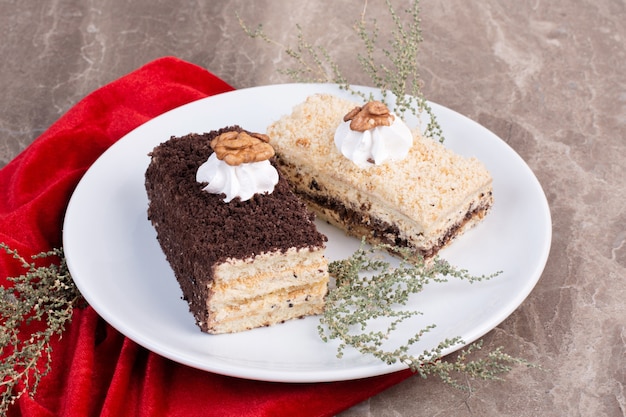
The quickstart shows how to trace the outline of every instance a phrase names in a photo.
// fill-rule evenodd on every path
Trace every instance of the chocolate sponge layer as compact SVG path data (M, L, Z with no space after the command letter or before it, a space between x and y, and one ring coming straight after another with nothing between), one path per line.
M209 144L212 138L226 131L242 130L238 125L203 134L191 134L180 137L173 137L156 147L151 153L151 162L145 174L145 184L149 202L148 217L157 231L157 238L166 257L173 270L194 315L206 308L208 282L213 280L214 266L230 259L247 259L267 252L280 251L284 252L291 248L323 248L326 237L317 231L313 222L314 215L309 212L304 204L293 194L287 181L279 174L279 181L272 194L258 194L246 202L236 198L227 204L223 200L224 196L211 194L201 189L205 186L195 180L198 167L207 160L213 151Z

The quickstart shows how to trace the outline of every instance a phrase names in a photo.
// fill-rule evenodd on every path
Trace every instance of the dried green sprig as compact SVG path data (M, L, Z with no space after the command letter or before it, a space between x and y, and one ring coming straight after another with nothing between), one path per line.
M419 69L419 47L423 40L421 28L420 9L418 0L413 1L410 8L405 10L408 21L404 22L389 0L385 0L392 24L390 49L380 48L377 43L380 29L376 19L372 20L370 28L363 15L355 25L355 29L365 47L365 52L357 55L362 68L386 98L390 91L395 99L395 110L403 114L408 111L419 117L423 111L430 116L425 131L426 136L444 142L443 132L431 107L422 92L423 83ZM381 52L384 58L381 62L377 51Z
M480 340L469 345L456 354L456 357L449 360L445 358L434 363L430 363L423 367L418 371L421 376L425 378L429 375L433 375L437 376L444 382L456 388L463 390L469 390L469 385L458 382L462 376L473 379L486 380L502 380L500 374L505 374L512 370L514 365L522 365L531 368L536 368L541 369L539 366L521 358L514 357L504 352L501 346L487 353L486 357L470 360L470 356L482 349L484 341Z
M248 27L241 17L237 14L240 26L248 36L254 39L260 39L281 49L291 58L294 60L295 66L283 69L279 68L276 72L286 75L295 82L308 83L325 83L329 82L337 84L343 89L348 90L366 99L368 98L361 92L352 89L348 81L343 75L338 64L333 59L327 49L322 46L316 46L307 40L300 25L296 24L296 46L292 47L281 43L273 39L265 32L262 24L258 24L254 30Z
M278 42L271 38L267 35L262 24L259 24L254 30L247 26L241 17L237 13L237 17L240 25L246 34L253 39L260 39L281 49L291 58L293 59L296 65L294 67L285 69L278 69L278 72L286 75L297 82L323 83L328 82L336 83L346 88L349 86L347 81L342 75L338 65L332 58L327 50L320 46L316 46L309 42L305 37L301 26L297 24L296 27L297 34L296 36L297 42L295 47L291 47Z
M428 284L445 282L452 278L475 282L491 279L499 274L473 276L466 270L457 268L439 257L427 262L420 260L410 262L405 255L396 267L380 256L380 249L402 254L402 250L383 245L367 248L363 244L350 258L329 263L329 272L335 279L336 287L330 291L327 297L325 310L318 326L319 335L324 341L339 340L337 357L342 357L346 348L351 347L363 354L373 355L388 364L402 363L423 377L434 374L446 382L458 387L462 387L452 375L456 372L472 378L487 379L498 379L498 374L511 370L511 365L526 362L503 353L499 347L485 358L468 361L468 355L482 346L476 343L463 350L453 362L441 360L443 352L450 347L464 344L460 337L444 340L436 347L416 355L410 353L410 348L422 339L423 335L435 328L435 324L428 325L416 332L402 345L394 349L386 349L384 345L392 333L404 320L423 313L415 310L401 310L397 307L406 305L410 296L423 290ZM386 329L380 330L381 322L385 323Z
M368 75L374 87L380 89L385 103L389 105L396 111L403 114L408 111L420 119L423 113L428 114L428 121L424 130L425 136L443 142L444 136L433 110L421 91L423 83L420 76L418 58L420 45L422 40L419 0L414 0L405 13L408 18L406 23L395 10L390 0L386 0L386 4L391 20L391 40L388 48L380 47L378 43L380 31L376 18L368 24L365 18L367 1L360 18L353 26L362 43L363 51L356 51L355 56L363 72ZM341 88L370 101L370 96L352 86L326 48L314 45L305 39L301 26L297 25L296 47L289 47L278 42L269 37L260 24L254 29L249 28L238 14L239 22L245 33L252 38L259 38L284 50L288 56L294 59L295 67L280 71L296 82L330 82L338 84Z
M4 243L0 243L0 248L7 254L17 260L26 271L22 276L6 278L13 285L8 287L0 286L0 374L3 378L0 382L0 415L4 415L11 404L24 394L34 395L41 380L51 370L52 352L52 341L54 337L61 337L67 325L71 321L73 309L82 299L71 277L66 264L62 249L56 249L33 256L31 263ZM36 260L52 257L51 263L46 266L37 266Z
M395 269L385 260L373 255L380 249L392 250L402 256L404 251L383 245L368 249L363 245L351 257L330 263L329 269L336 280L336 288L329 292L326 309L318 328L322 340L340 339L339 357L349 345L366 354L371 354L388 363L402 362L423 377L436 374L444 381L465 390L452 375L456 372L473 378L498 379L497 375L509 371L514 364L529 364L525 361L506 354L499 348L489 353L486 358L468 361L468 355L481 348L481 343L474 343L460 353L454 361L441 360L442 351L463 341L458 338L445 340L435 348L416 357L408 353L409 347L419 341L420 337L435 326L431 325L419 331L402 346L389 353L381 347L388 336L405 319L421 313L416 311L398 311L395 307L406 303L410 295L420 291L430 282L445 282L450 276L473 282L491 278L496 275L474 277L465 270L455 268L445 261L438 258L432 263L402 261ZM84 301L70 275L62 249L56 249L33 256L31 263L4 243L0 243L0 249L17 260L26 271L22 276L6 278L14 285L0 288L0 376L0 416L7 412L8 407L24 394L34 395L41 380L52 369L51 342L55 336L61 338L72 317L73 308L83 305ZM386 331L368 332L368 324L379 318L392 320ZM48 266L37 266L36 261L48 257L53 258Z
M465 279L472 282L491 278L496 275L475 277L441 259L428 263L403 261L398 268L391 268L387 262L370 257L372 253L361 248L351 258L331 263L330 269L337 282L337 287L328 293L326 308L318 328L322 340L339 339L338 356L342 356L345 349L351 346L364 354L370 354L390 364L401 362L423 377L437 374L443 381L460 388L465 388L452 375L458 372L469 378L488 379L499 379L498 375L509 371L514 364L525 364L531 366L527 361L507 355L499 348L476 360L469 360L469 355L481 349L482 341L476 342L457 353L454 361L440 359L445 349L466 343L458 337L442 341L437 347L416 356L408 354L410 348L436 325L429 325L420 330L402 346L391 351L384 350L383 344L403 320L422 314L418 311L397 310L397 306L406 304L409 296L420 291L429 283L445 281L449 278ZM429 118L424 133L427 137L444 142L443 133L432 108L421 91L423 85L418 64L419 46L422 40L419 0L414 0L405 12L408 23L396 12L390 0L385 0L391 23L391 40L388 48L379 47L380 27L376 19L366 22L367 0L359 20L353 26L362 43L363 50L355 52L359 66L381 92L384 102L402 114L410 110L419 120L424 112ZM295 67L285 70L277 70L297 82L331 82L365 100L371 100L371 96L353 87L324 47L316 46L305 39L301 26L297 25L297 46L292 48L275 41L265 33L262 24L252 31L238 15L240 25L248 36L261 39L283 49L295 62ZM370 325L381 319L387 320L389 326L383 331L370 329ZM399 250L382 245L371 250L385 249L395 251Z

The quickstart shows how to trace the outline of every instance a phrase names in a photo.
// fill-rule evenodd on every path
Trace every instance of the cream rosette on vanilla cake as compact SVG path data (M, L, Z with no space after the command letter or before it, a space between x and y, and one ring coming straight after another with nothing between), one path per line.
M277 166L297 192L318 215L353 236L366 239L371 244L381 243L408 249L414 258L430 258L469 228L481 221L493 204L492 177L480 160L459 156L441 144L422 136L418 129L410 129L381 102L371 102L364 105L328 94L319 94L311 96L293 108L292 113L281 118L268 127L267 133L276 152Z

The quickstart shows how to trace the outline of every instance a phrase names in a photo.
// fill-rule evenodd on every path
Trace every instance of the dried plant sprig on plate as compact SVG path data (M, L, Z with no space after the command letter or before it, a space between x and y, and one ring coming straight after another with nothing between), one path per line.
M404 320L423 313L416 310L403 310L398 307L407 305L410 296L420 292L429 284L445 282L451 279L460 279L472 282L487 280L497 276L500 272L489 275L473 276L466 270L457 268L439 257L429 261L409 262L405 256L396 267L380 256L380 249L401 254L403 250L384 245L367 248L363 245L349 258L329 263L329 271L336 281L336 286L328 293L325 310L317 330L324 341L339 340L337 357L342 357L346 349L353 348L363 354L373 355L388 364L402 363L423 377L435 374L446 382L458 387L464 387L452 376L455 372L471 378L488 379L498 379L498 374L509 371L513 364L526 363L523 359L514 358L497 349L484 358L476 360L468 360L468 355L482 346L476 343L463 350L454 361L441 361L442 353L448 348L465 343L458 337L443 340L434 348L416 355L410 353L411 347L420 341L424 335L435 328L435 324L428 325L416 331L401 346L389 349L385 347L391 335Z
M466 343L458 337L442 341L434 348L416 356L408 353L411 347L436 326L429 325L418 331L402 346L390 351L384 349L384 342L403 321L421 313L417 311L398 310L397 306L405 304L409 295L421 291L426 284L454 278L476 281L491 278L496 275L475 277L464 270L458 269L440 258L429 264L404 262L396 269L379 259L371 259L370 253L361 249L348 259L331 263L330 268L337 281L337 287L329 292L326 308L318 329L323 340L339 339L338 354L340 358L349 346L365 354L371 354L387 363L402 362L423 377L436 375L449 384L462 388L467 387L457 382L453 375L459 373L466 377L482 379L499 379L498 375L509 371L514 364L532 365L522 359L512 357L498 348L481 359L469 359L470 354L481 349L482 342L476 342L457 353L455 360L442 360L441 355L450 347ZM395 111L403 114L409 111L419 119L424 113L429 117L423 133L429 138L443 142L444 136L433 109L423 94L418 59L419 49L422 39L419 0L413 0L403 16L397 13L390 0L385 1L391 21L391 40L388 48L379 46L380 26L376 19L366 20L367 0L362 13L353 28L362 42L362 51L354 51L359 66L381 92L384 101ZM296 48L287 46L272 39L264 30L262 24L252 31L238 15L240 26L252 38L257 38L281 48L295 61L295 67L278 71L287 75L296 82L331 82L367 101L374 98L353 87L327 49L307 41L301 26L297 25ZM369 325L381 318L389 323L386 330L371 329ZM361 275L367 271L366 278Z
M0 415L4 415L11 404L24 394L34 395L41 380L51 370L52 350L51 341L56 337L61 337L67 325L71 321L73 308L81 302L82 298L71 277L61 249L56 249L33 256L32 261L28 261L15 250L10 248L5 243L0 243L0 249L20 263L26 272L21 276L5 278L13 285L5 287L0 285L0 374L2 378L0 382ZM51 263L46 266L37 266L36 261L43 258L51 258Z
M388 49L378 45L380 30L376 18L368 22L365 17L367 8L366 1L359 20L352 26L362 42L362 51L356 51L354 56L363 72L368 75L374 87L380 89L385 103L395 111L403 114L408 111L420 119L423 113L429 117L424 130L425 136L443 142L444 136L433 110L421 91L423 83L420 76L418 57L419 53L419 46L423 40L421 28L419 1L414 0L409 9L405 10L406 21L398 14L389 0L386 3L391 23L391 38ZM272 39L260 24L253 30L246 24L241 17L237 15L240 25L248 36L260 39L279 47L296 62L294 67L278 71L287 75L296 82L329 82L338 84L341 88L349 91L365 100L369 100L373 98L353 87L327 49L322 46L317 46L306 40L300 25L296 25L297 33L295 47L287 46Z
M481 343L474 343L460 353L454 361L440 360L442 352L448 347L463 343L458 337L441 342L436 348L416 356L409 353L410 346L418 342L420 337L435 326L430 325L419 331L402 346L390 352L385 351L381 345L403 320L422 313L414 311L398 311L395 307L405 304L410 295L420 291L429 283L444 282L451 276L473 282L491 278L497 274L476 277L437 258L433 264L402 262L396 268L376 255L379 249L395 250L402 255L402 250L383 245L366 250L363 244L350 258L331 262L330 271L336 279L336 287L329 292L326 309L318 328L322 340L340 339L339 357L347 347L353 347L365 354L371 354L388 363L402 362L421 376L436 375L446 382L463 389L465 385L458 383L452 374L459 373L467 377L483 379L498 379L498 374L509 371L514 364L530 364L524 360L512 357L499 348L489 353L486 358L468 361L468 355L481 347ZM34 256L31 263L4 243L0 243L0 249L18 261L26 271L22 276L6 278L14 285L0 288L0 376L0 416L23 394L34 395L41 380L52 369L51 342L54 337L61 337L72 318L73 308L86 305L70 275L62 249L57 249ZM369 323L380 318L392 320L386 331L367 331ZM51 257L51 263L46 266L37 266L35 260ZM363 272L369 274L363 279Z

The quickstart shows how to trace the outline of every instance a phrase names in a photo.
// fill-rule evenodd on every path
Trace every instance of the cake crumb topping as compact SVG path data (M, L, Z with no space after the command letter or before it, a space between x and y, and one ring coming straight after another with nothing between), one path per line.
M391 126L395 118L390 112L387 106L383 103L379 101L371 101L362 106L357 106L344 116L343 121L346 122L350 121L350 129L354 131L364 132L365 131L380 126Z
M213 149L218 159L222 160L233 167L245 163L260 162L266 160L274 156L274 149L269 143L269 137L265 134L232 131L228 131L214 138L210 143L211 148Z

